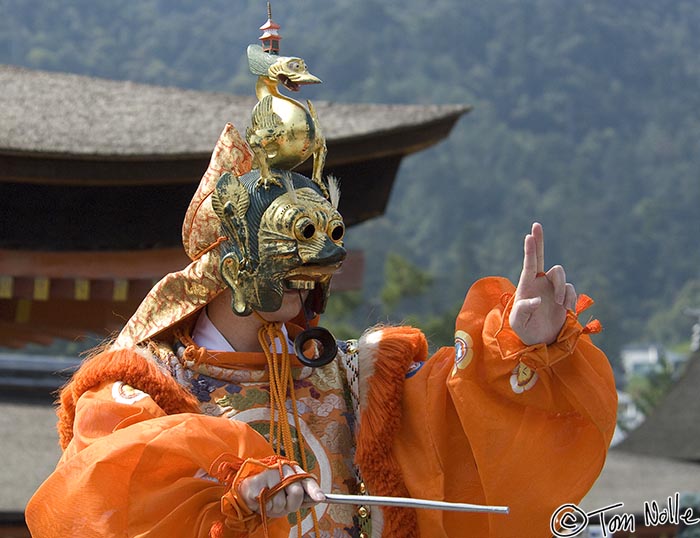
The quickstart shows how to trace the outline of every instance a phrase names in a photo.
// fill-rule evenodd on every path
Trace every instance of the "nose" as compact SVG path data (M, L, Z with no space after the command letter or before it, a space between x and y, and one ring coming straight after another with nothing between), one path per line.
M331 265L336 264L341 262L346 258L347 252L344 247L335 243L329 238L327 237L324 242L323 246L313 258L305 261L306 264Z

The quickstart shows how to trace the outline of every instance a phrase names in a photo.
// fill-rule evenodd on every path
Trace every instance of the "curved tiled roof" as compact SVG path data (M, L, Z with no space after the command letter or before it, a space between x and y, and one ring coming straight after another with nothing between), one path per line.
M698 388L700 384L700 353L696 352L689 359L683 375L664 397L652 414L619 445L620 449L633 453L700 462L700 397L698 397Z
M700 494L700 464L680 461L662 457L636 454L615 448L609 452L605 465L598 480L580 504L584 510L590 511L621 502L625 503L623 507L616 512L642 513L645 502L655 501L662 506L666 503L667 498L677 492L681 494L689 493Z
M110 80L71 74L34 70L0 64L0 153L59 155L64 156L137 158L208 155L225 123L231 121L242 133L248 124L255 97L189 90ZM314 101L328 143L403 130L445 121L452 123L470 108L463 105L406 105L344 104Z

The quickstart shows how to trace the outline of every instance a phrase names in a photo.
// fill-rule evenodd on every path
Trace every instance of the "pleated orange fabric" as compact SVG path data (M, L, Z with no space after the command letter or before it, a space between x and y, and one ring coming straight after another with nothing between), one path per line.
M261 519L238 500L232 487L231 471L243 468L250 459L262 460L274 454L266 440L245 423L192 413L167 414L149 395L122 382L109 380L80 394L74 412L73 435L56 469L33 496L26 509L26 519L32 535L43 538L127 536L131 537L170 538L177 536L208 538L213 526L221 538L264 537ZM270 537L288 536L290 527L285 518L269 520L267 529ZM142 362L144 358L134 353L133 362Z
M556 342L548 346L523 347L507 324L513 285L503 278L486 278L474 284L456 321L456 348L442 348L405 382L401 426L391 447L411 496L442 500L510 506L510 515L490 515L417 510L420 536L441 537L473 536L495 538L531 538L552 536L548 524L553 511L563 503L580 501L601 471L616 423L616 392L610 364L604 354L592 344L586 329L577 322L575 313L571 312Z

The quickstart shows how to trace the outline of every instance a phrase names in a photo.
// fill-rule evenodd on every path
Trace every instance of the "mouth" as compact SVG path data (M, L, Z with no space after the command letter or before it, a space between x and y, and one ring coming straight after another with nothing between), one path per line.
M286 88L291 91L296 92L300 90L300 85L292 80L288 77L283 74L278 75L278 79L284 86Z
M333 273L339 269L341 263L329 265L310 265L302 266L288 274L284 281L284 285L287 290L311 290L315 288L317 283L323 280L328 280Z
M295 74L290 76L280 73L277 76L277 81L285 86L284 87L293 92L299 91L302 85L318 84L322 82L320 79L309 73L299 74L300 75Z

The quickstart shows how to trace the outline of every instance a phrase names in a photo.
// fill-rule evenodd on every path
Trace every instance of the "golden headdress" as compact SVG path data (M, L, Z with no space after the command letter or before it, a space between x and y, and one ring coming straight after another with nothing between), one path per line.
M184 249L192 261L184 270L167 275L154 286L117 338L115 347L133 346L164 333L203 307L228 287L232 290L234 313L247 316L253 311L271 312L279 309L285 289L310 289L305 305L308 317L321 313L325 307L332 275L339 267L346 254L342 244L344 225L338 210L339 190L334 179L322 177L326 147L313 105L307 101L307 107L278 92L278 82L295 91L302 85L321 81L309 73L301 58L279 56L279 26L271 29L263 26L263 47L254 44L247 48L250 71L257 75L256 94L259 100L252 112L252 120L244 141L233 125L227 124L217 142L208 167L187 210L182 230ZM312 178L308 178L291 170L313 155L314 161Z

